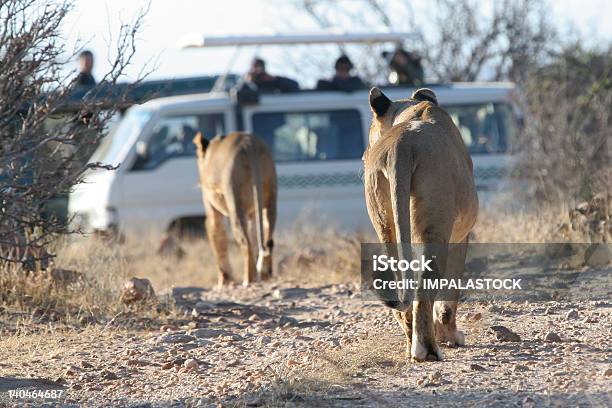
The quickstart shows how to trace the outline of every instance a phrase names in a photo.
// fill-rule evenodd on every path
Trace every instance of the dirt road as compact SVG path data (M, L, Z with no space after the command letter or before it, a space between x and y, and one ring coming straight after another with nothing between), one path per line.
M185 311L185 317L164 322L142 320L137 314L120 316L113 321L77 330L68 329L6 338L0 341L0 399L8 407L26 400L10 399L9 390L22 389L63 390L60 399L33 399L34 405L44 404L110 406L451 406L611 406L612 375L610 339L612 332L612 304L604 300L529 302L506 302L468 301L461 306L460 328L466 333L467 347L452 349L444 348L445 360L441 362L411 363L404 356L404 337L389 311L375 302L363 302L353 284L305 288L259 285L248 289L238 288L220 292L186 288L173 292L179 309ZM513 335L497 327L506 327Z

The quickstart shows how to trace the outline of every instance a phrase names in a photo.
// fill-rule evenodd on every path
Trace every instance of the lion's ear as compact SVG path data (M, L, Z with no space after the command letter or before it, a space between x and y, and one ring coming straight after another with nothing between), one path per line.
M375 116L380 117L384 115L388 110L391 104L391 100L377 87L373 87L370 91L369 96L369 102L371 109Z
M433 91L431 89L427 88L421 88L417 90L412 94L411 99L417 100L420 101L428 101L432 103L437 106L438 104L437 97Z
M196 148L201 149L203 153L209 145L209 141L205 138L201 132L199 132L193 137L193 142L196 146Z

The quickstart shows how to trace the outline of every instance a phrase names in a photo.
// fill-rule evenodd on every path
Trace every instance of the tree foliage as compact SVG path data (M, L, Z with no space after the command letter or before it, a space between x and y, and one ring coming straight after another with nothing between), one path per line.
M540 200L563 202L574 200L588 200L597 194L610 195L612 183L612 112L612 48L601 50L585 50L580 43L568 45L548 63L533 71L522 85L523 96L520 101L525 114L525 126L518 144L521 155L518 170L522 178L528 178L534 181L536 197Z
M532 61L544 58L556 37L556 31L549 17L549 3L545 0L432 0L427 6L426 15L416 15L411 1L376 0L340 1L332 0L294 0L293 5L316 25L324 29L341 29L347 31L361 31L357 28L366 27L380 31L390 30L411 32L417 35L398 44L409 50L418 52L424 57L429 80L439 82L489 80L507 80L520 81L526 78L528 68ZM344 51L349 50L366 78L372 83L385 82L385 68L376 54L385 46L374 47L374 59L372 50L360 51L356 48L342 47Z
M42 250L58 234L70 233L64 222L45 216L44 207L55 197L67 194L74 185L80 181L84 170L100 166L95 164L87 164L87 158L104 133L107 124L122 103L123 95L113 94L113 88L133 58L136 49L135 35L142 22L143 15L138 16L133 23L122 25L110 57L111 68L96 87L89 90L75 103L75 82L65 74L65 64L73 59L76 53L68 53L61 35L62 24L73 6L68 2L52 2L37 0L1 0L0 5L0 260L19 261L26 257L38 259L49 256Z

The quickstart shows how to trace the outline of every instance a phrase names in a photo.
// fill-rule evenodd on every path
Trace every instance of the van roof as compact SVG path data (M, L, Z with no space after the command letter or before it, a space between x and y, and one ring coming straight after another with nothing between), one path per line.
M464 83L434 84L425 85L435 92L441 104L448 104L509 101L511 92L516 86L510 82L466 82ZM290 103L297 100L301 102L324 102L329 103L339 99L360 101L365 101L369 92L368 88L351 92L304 90L289 93L273 94L264 93L260 95L260 104L269 104ZM153 110L196 109L201 106L222 105L230 103L230 95L226 92L211 92L206 93L183 95L153 99L140 106L144 109ZM412 87L383 86L379 87L392 99L408 98L416 88Z

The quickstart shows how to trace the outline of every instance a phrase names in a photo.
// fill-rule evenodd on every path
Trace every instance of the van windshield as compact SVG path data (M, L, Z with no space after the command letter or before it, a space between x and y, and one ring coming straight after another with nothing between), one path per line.
M103 138L99 147L90 160L92 162L100 162L104 164L108 164L114 166L119 166L123 150L129 148L131 140L137 137L151 117L152 113L148 111L139 109L131 109L121 122L107 136Z

